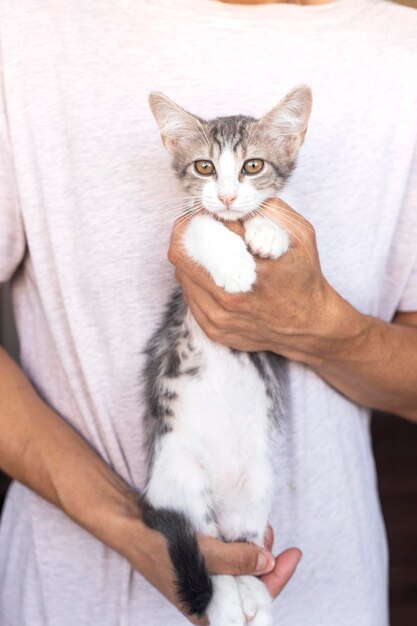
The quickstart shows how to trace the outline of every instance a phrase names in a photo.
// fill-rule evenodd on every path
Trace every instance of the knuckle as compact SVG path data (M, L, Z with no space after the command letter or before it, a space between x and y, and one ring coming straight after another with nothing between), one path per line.
M302 245L310 247L314 246L316 238L315 230L311 224L304 219L297 235Z
M171 244L168 250L167 257L169 261L172 265L176 265L178 260L178 253L177 248L173 245Z
M305 219L304 229L308 239L311 241L315 241L316 237L316 231L314 227L311 223L306 220Z
M219 342L219 334L217 330L210 325L209 325L204 328L204 331L207 336L211 341L215 342Z
M220 298L221 303L225 310L229 312L233 312L239 309L241 305L242 297L240 294L232 294L222 291L222 294Z
M259 284L263 282L270 274L274 272L275 268L275 260L266 259L262 259L257 266L257 283L254 285L253 290L259 289Z
M247 553L242 551L238 555L236 565L237 568L240 573L244 573L251 572L255 571L255 565L254 560L251 555L247 554Z
M226 313L223 309L219 308L214 308L208 312L208 317L210 321L214 328L222 328L226 325L228 317Z

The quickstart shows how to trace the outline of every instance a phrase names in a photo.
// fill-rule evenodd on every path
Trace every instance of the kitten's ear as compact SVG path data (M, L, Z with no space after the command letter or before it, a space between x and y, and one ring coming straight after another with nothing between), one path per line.
M312 107L312 92L309 86L305 85L299 85L292 90L268 113L259 120L258 125L262 135L269 141L276 145L277 149L291 160L295 159L296 155L304 140Z
M149 103L153 114L159 127L163 143L167 149L172 155L190 148L192 144L199 143L204 139L205 134L200 120L182 108L163 94L159 92L152 92L149 97Z

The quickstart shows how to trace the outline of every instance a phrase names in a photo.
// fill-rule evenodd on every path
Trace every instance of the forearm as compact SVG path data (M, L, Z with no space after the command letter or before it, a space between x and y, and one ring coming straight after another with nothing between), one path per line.
M312 368L325 380L349 398L358 403L372 408L394 413L417 422L417 328L403 325L384 322L375 318L361 314L339 296L333 293L331 306L332 310L327 317L326 335L321 342L317 341L314 358L310 360Z
M78 433L42 401L24 375L0 347L0 467L13 478L28 486L41 496L64 511L73 520L107 545L127 556L133 546L128 543L133 533L139 534L144 529L139 517L139 508L135 492L103 462Z
M57 414L44 404L20 370L0 346L0 468L64 511L70 518L108 546L118 552L157 589L181 610L182 606L178 600L172 565L163 535L146 527L141 519L141 512L137 494L105 464L83 439ZM238 543L226 544L210 537L200 537L200 544L208 569L215 574L248 575L264 575L264 581L273 596L277 595L292 575L300 558L298 549L289 549L275 559L270 555L259 570L260 548L254 545ZM205 625L207 620L189 618L191 623Z

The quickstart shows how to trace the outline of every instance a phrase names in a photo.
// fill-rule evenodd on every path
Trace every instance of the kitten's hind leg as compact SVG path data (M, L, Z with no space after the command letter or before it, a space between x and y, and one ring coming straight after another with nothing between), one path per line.
M168 540L171 558L177 562L175 569L179 579L183 580L183 584L180 588L180 596L192 613L201 614L206 610L210 620L210 626L245 626L246 622L242 609L240 597L236 579L231 576L211 576L210 589L203 574L204 562L195 539L195 534L192 536L184 523L187 519L194 531L219 538L216 520L212 510L211 494L206 475L196 457L184 446L175 432L164 434L158 445L158 449L154 459L145 497L155 510L156 522L151 521L152 527L164 533ZM180 554L184 533L178 533L178 539L172 536L173 522L175 527L181 525L186 531L188 545L193 557L192 571L182 572L186 558L186 554ZM196 570L200 572L201 584L196 585ZM185 519L178 518L178 513Z
M237 580L243 611L248 621L253 626L272 626L272 600L266 587L261 580L253 576L239 576Z
M212 510L211 494L206 475L194 454L182 444L179 436L173 431L162 436L158 444L158 449L153 461L151 472L145 494L147 499L154 507L174 510L183 513L191 523L196 531L205 534L215 537L219 536L216 522Z
M217 517L221 534L231 541L241 540L250 542L260 547L264 547L264 537L270 508L271 476L270 466L265 456L254 457L239 497L235 500L229 499ZM247 620L251 626L272 626L272 600L265 586L256 576L239 576L237 580L243 610Z
M175 430L162 435L157 445L144 498L145 502L143 518L145 523L165 536L169 553L176 575L178 590L178 598L190 613L201 616L205 614L213 595L213 584L205 566L205 562L197 541L196 533L199 532L217 537L218 533L214 517L211 512L210 495L206 477L195 455L183 445Z
M232 576L222 575L212 576L213 586L213 597L207 611L209 619L210 626L246 626L246 620L242 608L241 597L239 592L237 579Z

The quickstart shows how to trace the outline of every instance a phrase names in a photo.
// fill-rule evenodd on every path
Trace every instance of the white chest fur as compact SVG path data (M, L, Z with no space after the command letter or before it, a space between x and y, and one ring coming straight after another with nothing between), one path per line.
M177 397L173 405L172 431L160 441L148 490L148 497L155 506L181 508L189 514L189 504L193 501L193 521L200 531L213 533L212 523L207 527L208 514L212 513L217 527L217 534L231 541L248 536L252 540L262 541L269 504L270 482L269 450L272 425L268 415L271 401L267 393L265 384L248 355L232 352L228 348L211 342L189 315L186 322L188 333L184 343L182 369L185 373L175 378L165 378L164 386ZM247 520L250 507L254 510ZM178 499L178 488L183 493ZM194 371L189 376L186 371Z

